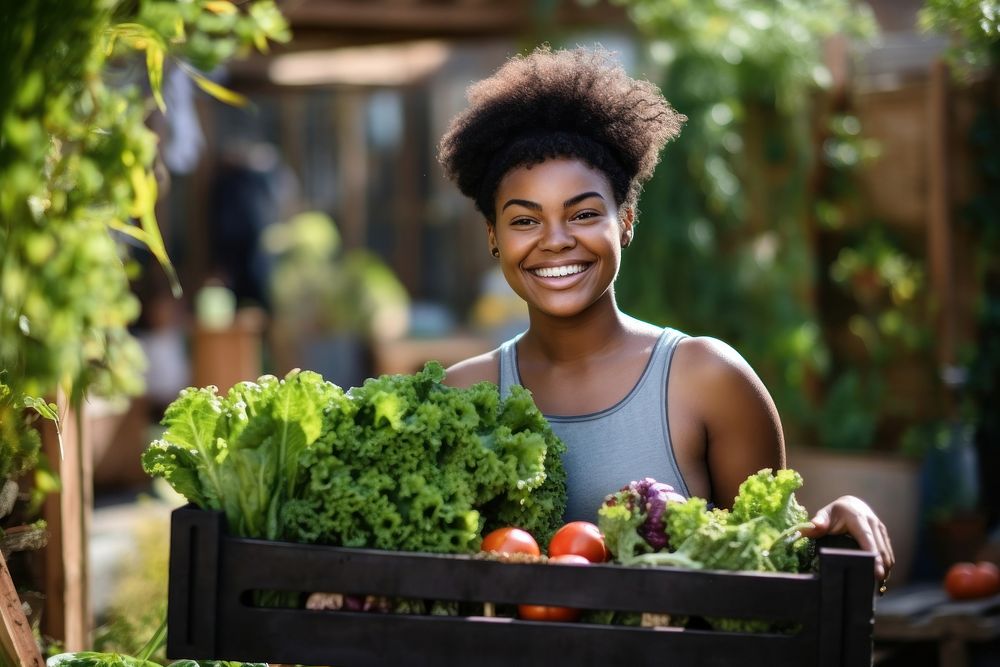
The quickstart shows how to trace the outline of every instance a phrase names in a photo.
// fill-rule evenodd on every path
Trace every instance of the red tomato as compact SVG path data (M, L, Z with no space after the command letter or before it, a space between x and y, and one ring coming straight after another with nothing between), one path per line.
M590 562L595 563L605 562L608 557L608 553L603 536L597 526L591 523L583 521L576 521L565 524L554 534L549 544L548 553L550 557L571 554L582 556Z
M483 539L481 550L485 552L493 551L501 553L521 553L540 556L540 549L536 541L527 531L513 527L504 527L492 531Z
M976 564L969 562L960 562L951 566L945 575L944 584L945 590L952 599L961 600L989 597L1000 592L1000 570L992 563L983 562Z
M580 610L571 608L535 605L518 605L518 614L520 618L533 621L560 622L576 621L580 615Z
M518 605L518 611L519 617L526 620L559 622L574 621L578 619L581 613L580 609L539 605ZM548 562L578 565L586 565L590 562L584 557L573 553L550 557Z
M979 575L983 580L992 594L1000 593L1000 567L993 563L988 561L981 561L976 564Z

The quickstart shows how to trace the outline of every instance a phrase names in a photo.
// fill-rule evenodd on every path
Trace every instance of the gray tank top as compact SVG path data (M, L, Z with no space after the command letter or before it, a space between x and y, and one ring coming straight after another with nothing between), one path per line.
M658 339L642 374L630 392L617 404L595 413L575 416L545 415L555 432L566 444L567 450L563 460L567 475L568 498L565 521L581 520L596 522L598 509L606 495L619 489L633 480L650 477L673 486L680 493L688 497L688 490L677 465L670 440L666 407L667 383L671 359L677 344L686 335L667 327ZM506 396L512 384L521 384L517 360L518 336L500 345L499 384L501 395Z

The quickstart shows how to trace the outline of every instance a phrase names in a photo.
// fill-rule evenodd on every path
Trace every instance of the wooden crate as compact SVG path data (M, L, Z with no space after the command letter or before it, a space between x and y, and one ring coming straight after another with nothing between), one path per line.
M171 658L218 659L359 667L382 665L430 666L587 665L668 665L675 667L739 664L744 667L863 666L871 664L873 612L873 554L855 550L821 547L819 575L744 573L598 565L508 564L466 557L351 549L237 538L226 534L223 514L188 507L175 510L172 516L167 651ZM671 628L643 628L572 623L548 623L478 617L413 616L373 613L262 608L251 605L251 590L324 591L409 598L507 603L540 603L581 608L663 612L697 616L757 618L789 621L801 625L796 634L757 634Z

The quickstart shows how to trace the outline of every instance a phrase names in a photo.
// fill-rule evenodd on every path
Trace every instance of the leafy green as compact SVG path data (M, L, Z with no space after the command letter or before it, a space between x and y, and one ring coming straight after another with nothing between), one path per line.
M48 659L46 663L48 667L160 667L157 663L125 655L114 653L85 652L79 652L59 654Z
M514 386L508 399L501 401L496 385L484 382L464 390L443 385L444 370L434 361L413 375L388 375L373 379L352 390L345 401L328 409L324 432L314 446L304 451L301 464L309 477L301 497L286 504L286 520L296 540L349 546L436 552L467 552L477 550L483 528L504 524L517 525L531 532L543 544L561 524L565 503L565 475L560 458L564 449L524 388Z
M58 654L48 659L46 667L161 667L158 663L129 656L115 653L81 652ZM235 661L200 661L185 659L172 662L168 667L267 667L266 663L246 663Z
M673 552L665 555L657 553L636 556L632 562L649 564L664 563L692 567L727 570L772 571L798 572L801 566L800 555L808 549L808 540L798 532L807 525L808 516L805 509L795 500L794 491L802 485L802 477L795 470L784 469L773 475L771 469L763 469L741 483L732 511L717 508L709 510L704 499L694 498L685 503L672 503L667 506L666 525Z
M302 479L299 457L320 435L326 408L346 400L341 389L309 371L292 371L282 381L273 376L263 376L256 382L243 382L236 385L224 396L219 395L215 387L185 389L166 410L162 424L167 427L163 437L148 448L142 458L144 468L150 475L163 477L181 494L199 507L224 511L231 531L239 535L277 539L285 536L280 520L283 503L295 496Z
M164 477L175 489L199 507L224 511L231 531L239 535L359 547L438 552L475 552L484 527L512 523L532 532L543 544L560 525L565 506L565 474L560 460L565 446L553 433L526 390L516 386L503 402L495 385L485 382L464 390L443 385L444 369L433 361L413 375L387 375L372 379L347 393L310 371L292 372L282 381L270 376L238 384L223 397L213 387L185 389L164 413L165 434L143 453L143 468L151 475Z
M649 512L643 503L605 503L599 511L599 523L610 551L618 562L628 565L656 565L703 569L779 572L800 572L808 567L811 554L810 541L798 532L809 524L807 512L795 499L794 491L802 485L801 474L788 468L773 474L771 469L763 469L748 477L741 485L732 509L709 509L705 499L693 497L684 502L667 502L664 520L670 550L654 550L639 532ZM734 631L763 631L775 628L770 622L753 619L707 618L715 629Z

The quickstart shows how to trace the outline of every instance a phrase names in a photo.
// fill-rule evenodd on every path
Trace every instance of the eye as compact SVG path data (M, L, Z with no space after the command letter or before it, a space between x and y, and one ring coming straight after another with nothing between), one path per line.
M573 216L572 220L584 220L600 216L599 212L592 210L586 210L580 212Z
M530 218L516 218L512 220L508 223L512 226L519 225L530 225L535 224L534 220Z

